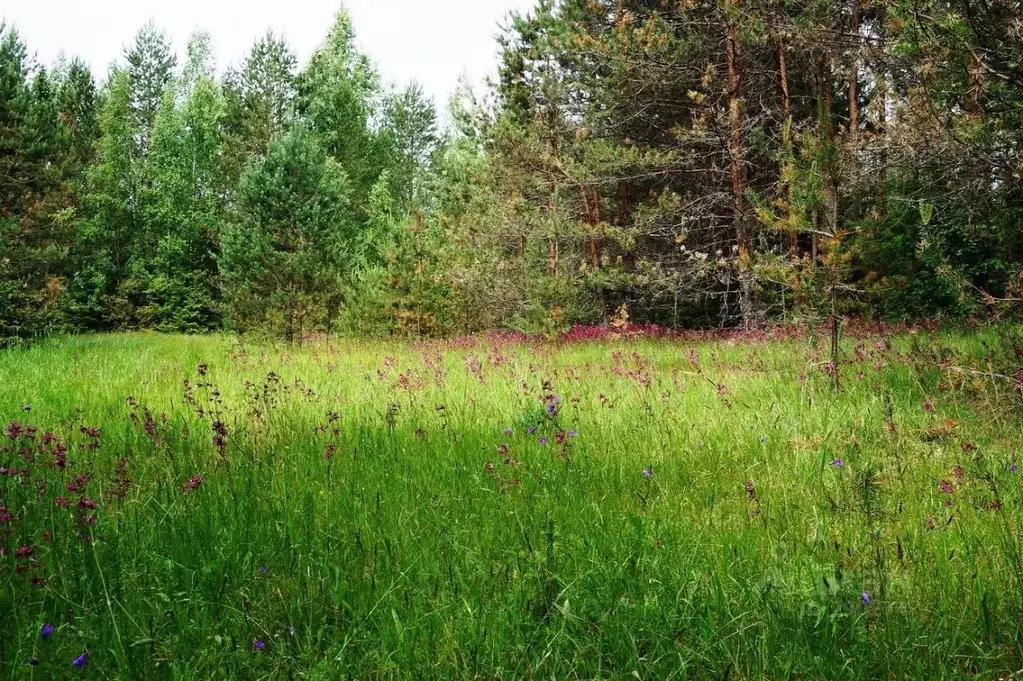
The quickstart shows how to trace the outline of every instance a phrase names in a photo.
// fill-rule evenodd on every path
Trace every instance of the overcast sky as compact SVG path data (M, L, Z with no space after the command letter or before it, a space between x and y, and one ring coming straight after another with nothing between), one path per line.
M4 0L0 2L0 18L16 26L24 40L42 63L50 65L62 50L69 57L78 55L90 63L98 79L106 76L108 65L119 58L142 24L152 19L170 35L181 60L189 34L201 27L213 36L219 71L240 61L256 38L270 29L284 35L303 63L324 37L342 1L338 0ZM496 68L496 30L511 9L527 10L536 0L347 0L360 47L373 58L385 82L403 84L415 78L442 108L463 72L476 82Z

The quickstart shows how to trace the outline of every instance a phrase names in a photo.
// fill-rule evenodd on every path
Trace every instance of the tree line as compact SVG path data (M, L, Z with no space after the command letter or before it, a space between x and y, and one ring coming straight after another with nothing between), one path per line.
M1023 186L1023 11L1018 4L985 0L540 0L532 11L510 17L500 36L497 77L480 93L463 86L449 105L443 131L433 102L414 84L400 90L384 87L370 60L356 48L350 17L342 10L322 44L301 67L286 42L268 32L239 66L216 74L209 35L193 35L180 66L165 34L149 24L100 84L78 59L39 66L12 27L0 28L0 339L31 338L45 333L129 329L259 331L294 340L310 333L436 335L496 328L551 332L575 324L639 322L674 327L744 326L852 314L883 318L966 317L1013 314L1023 296L1021 193Z

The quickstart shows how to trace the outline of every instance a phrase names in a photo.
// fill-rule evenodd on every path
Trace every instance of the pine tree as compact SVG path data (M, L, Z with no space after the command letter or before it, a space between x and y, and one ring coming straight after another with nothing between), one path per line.
M365 210L370 192L386 162L384 144L368 126L379 91L379 78L366 56L357 50L354 43L354 32L348 11L343 10L338 13L325 41L314 53L299 80L300 112L320 141L324 150L343 167L351 182L353 206L360 220L365 220Z
M131 95L130 109L137 132L137 155L144 156L148 151L153 127L166 87L171 83L176 62L169 40L164 32L150 22L140 29L131 48L125 51Z
M384 116L382 130L389 156L388 165L392 191L397 200L400 212L407 215L430 208L429 185L432 159L440 144L436 111L433 101L426 97L421 87L415 82L401 91L389 94L385 99L383 108Z
M251 156L265 155L271 142L282 135L295 119L297 60L285 41L269 32L255 43L241 68L228 70L223 80L224 113L222 127L222 170L229 193L233 193Z
M220 262L230 323L239 330L267 329L291 343L301 339L305 331L328 327L338 311L343 282L352 259L351 249L357 238L351 213L350 187L344 170L319 145L314 134L298 125L281 138L271 143L265 158L256 158L243 174L238 197L238 220L226 226L222 239Z

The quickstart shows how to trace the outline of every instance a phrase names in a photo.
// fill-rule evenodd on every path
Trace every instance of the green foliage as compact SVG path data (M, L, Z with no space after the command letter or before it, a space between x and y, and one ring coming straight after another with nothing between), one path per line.
M166 34L147 23L99 89L80 60L42 69L11 29L0 34L0 339L23 338L63 330L152 329L197 332L222 326L226 297L234 327L256 326L296 337L302 330L344 328L349 332L436 335L504 328L550 334L577 324L607 324L620 309L634 322L674 327L752 326L851 314L901 319L924 315L957 319L1023 310L1023 180L1023 82L1017 65L1023 62L1022 10L1013 3L889 2L648 2L644 0L540 0L530 12L512 14L501 33L498 78L481 94L462 86L444 118L419 86L385 87L369 58L357 48L351 16L343 8L308 61L301 65L286 41L269 32L217 82L210 35L193 35L180 69ZM329 195L316 202L301 178L264 201L285 206L288 190L320 211L336 192L345 196L322 272L276 272L293 298L263 280L259 294L245 291L236 256L230 274L222 271L221 235L228 230L237 249L243 225L263 223L246 169L263 166L273 145L296 131L322 151Z
M271 143L265 158L254 160L242 177L238 195L238 219L224 227L219 261L230 323L239 330L266 328L281 333L289 343L300 339L304 331L327 327L338 309L343 283L354 255L350 247L356 235L350 202L351 190L347 175L335 160L328 157L311 132L298 125L281 138Z

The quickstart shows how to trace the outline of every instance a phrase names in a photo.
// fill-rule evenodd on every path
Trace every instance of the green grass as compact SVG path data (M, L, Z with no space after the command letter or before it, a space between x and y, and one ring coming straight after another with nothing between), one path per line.
M0 479L0 501L13 516L0 530L0 678L249 679L435 678L440 679L996 679L1023 669L1023 505L1020 406L1010 328L913 336L846 340L840 393L833 391L823 352L804 340L749 342L624 341L563 346L506 344L485 340L417 345L353 342L295 348L237 345L233 338L126 335L71 338L0 354L0 421L39 427L36 436L0 439L0 466L19 470ZM46 431L68 447L66 469L56 467ZM219 419L227 429L226 448L215 447L211 425ZM546 394L562 398L554 418L545 414ZM67 490L78 475L90 476L83 492ZM96 511L77 508L80 496L99 502ZM44 621L57 627L50 639L39 636ZM97 447L81 426L101 429ZM70 665L84 651L86 667Z

